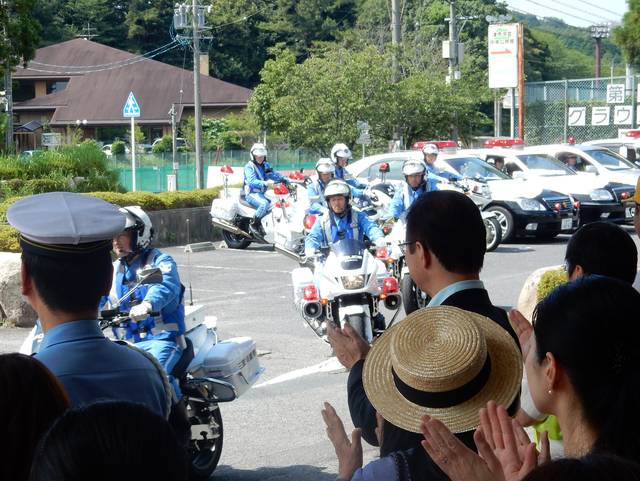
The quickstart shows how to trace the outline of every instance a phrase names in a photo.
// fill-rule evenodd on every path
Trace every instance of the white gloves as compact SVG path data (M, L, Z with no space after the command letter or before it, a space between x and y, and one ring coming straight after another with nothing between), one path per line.
M269 179L265 181L265 185L268 187L272 186L274 185L274 181L270 179Z
M149 314L152 310L152 305L148 301L144 301L139 304L134 306L130 309L129 316L134 322L138 322L147 318Z

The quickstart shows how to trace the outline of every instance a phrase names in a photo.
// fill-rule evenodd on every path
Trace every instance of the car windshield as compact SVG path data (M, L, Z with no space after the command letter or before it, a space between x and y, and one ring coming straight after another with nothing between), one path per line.
M461 158L453 158L445 159L443 160L459 174L465 177L487 180L494 180L509 179L510 177L480 159L476 157L465 157Z
M636 168L633 164L618 154L608 149L584 149L584 151L608 170L626 170Z
M549 155L543 154L522 154L516 156L520 161L526 165L529 170L533 171L536 175L545 176L573 175L577 175L576 173Z
M371 165L368 171L368 180L371 181L375 179L379 178L380 174L379 170L381 163L388 163L389 167L389 172L385 175L386 180L400 181L405 179L402 173L402 167L404 163L409 157L406 159L389 159L381 160Z

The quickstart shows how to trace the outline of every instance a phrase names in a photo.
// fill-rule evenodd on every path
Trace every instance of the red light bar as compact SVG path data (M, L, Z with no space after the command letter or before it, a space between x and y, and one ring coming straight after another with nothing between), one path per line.
M412 149L417 150L421 150L426 145L431 144L436 146L440 150L445 149L458 148L457 142L452 140L445 141L418 141L413 144Z
M483 145L486 147L511 147L517 145L524 145L523 139L518 138L514 139L508 138L510 139L497 138L492 139L488 139L484 141Z
M640 130L630 130L626 132L623 134L627 137L634 138L640 138Z

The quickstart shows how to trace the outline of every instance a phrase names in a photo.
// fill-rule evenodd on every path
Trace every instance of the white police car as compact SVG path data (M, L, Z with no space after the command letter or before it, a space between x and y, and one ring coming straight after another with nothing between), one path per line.
M572 232L577 226L578 220L577 211L571 196L555 191L544 189L538 184L521 180L515 180L473 155L458 152L456 153L440 153L436 161L436 167L441 170L457 174L468 179L473 190L478 191L488 186L491 199L482 209L495 212L501 225L503 242L524 235L534 235L540 238L552 238L559 234ZM398 185L403 182L402 165L407 159L423 159L423 154L419 151L406 151L370 156L355 162L346 168L362 182L375 182L379 175L380 166L384 163L388 164L390 170L386 175L386 180Z

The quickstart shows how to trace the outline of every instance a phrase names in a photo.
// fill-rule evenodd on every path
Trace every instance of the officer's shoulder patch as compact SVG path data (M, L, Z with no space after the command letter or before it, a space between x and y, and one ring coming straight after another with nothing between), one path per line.
M172 271L172 263L168 262L161 262L158 266L162 273L168 273Z

